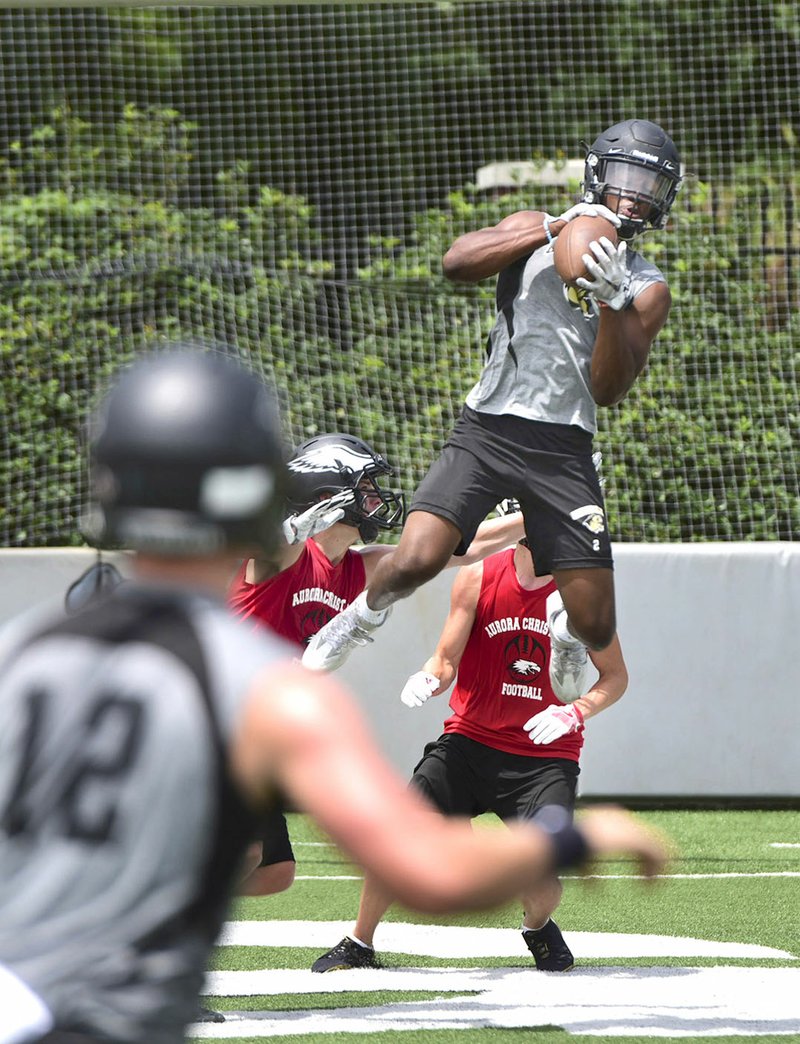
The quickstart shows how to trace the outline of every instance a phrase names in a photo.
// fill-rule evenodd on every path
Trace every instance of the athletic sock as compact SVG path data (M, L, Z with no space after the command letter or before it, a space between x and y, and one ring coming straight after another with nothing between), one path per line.
M367 603L367 592L363 592L357 599L357 611L360 618L369 624L378 625L382 623L385 617L386 610L374 610L369 607Z
M575 643L579 641L568 629L568 616L566 610L562 610L555 616L551 622L551 637L562 644L567 643Z
M551 921L549 916L542 925L537 928L532 928L526 925L524 919L522 925L522 931L531 931L538 932L543 930L547 925Z

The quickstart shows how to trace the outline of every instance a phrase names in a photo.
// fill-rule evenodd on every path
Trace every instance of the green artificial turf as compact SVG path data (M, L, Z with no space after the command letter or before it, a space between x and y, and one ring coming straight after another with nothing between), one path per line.
M772 842L800 843L800 813L791 811L670 811L639 812L640 817L667 832L677 850L666 877L650 884L626 876L585 882L567 874L557 921L564 931L636 933L755 944L776 948L800 958L800 877L746 876L800 872L800 848L771 848ZM313 876L317 880L299 880L282 895L236 900L230 914L231 920L290 920L353 921L357 910L361 881L325 880L326 876L359 874L303 816L289 816L290 830L298 860L298 877ZM451 1044L642 1044L644 1038L658 1044L741 1043L749 1038L761 1044L795 1044L793 1035L733 1036L628 1037L569 1034L559 1027L544 1026L525 1029L456 1029L393 1031L364 1034L322 1033L269 1037L271 1044ZM443 992L387 991L208 998L208 1005L223 1011L327 1011L338 1008L371 1008L433 1000ZM304 947L219 947L211 967L224 970L308 969L321 950ZM577 965L589 968L616 967L698 968L725 965L741 967L775 967L795 965L789 958L646 958L584 959L576 952ZM519 929L520 905L511 902L498 909L442 918L421 917L399 906L392 907L385 920ZM379 951L383 963L390 968L531 967L522 944L519 958L470 958L444 959ZM636 869L628 862L612 862L593 868L600 875L631 875ZM264 1037L225 1038L235 1044L260 1044Z

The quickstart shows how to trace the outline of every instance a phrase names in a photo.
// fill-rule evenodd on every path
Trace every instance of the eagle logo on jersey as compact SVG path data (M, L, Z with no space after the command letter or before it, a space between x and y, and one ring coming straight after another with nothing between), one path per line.
M540 673L541 667L537 664L529 660L520 659L513 662L511 668L513 672L521 676L532 676Z
M605 532L605 517L603 509L597 505L591 504L577 508L570 512L570 516L574 521L578 522L592 533L597 534Z
M544 668L546 657L545 651L538 641L528 634L518 634L505 647L505 661L508 674L515 679L531 679L537 677Z

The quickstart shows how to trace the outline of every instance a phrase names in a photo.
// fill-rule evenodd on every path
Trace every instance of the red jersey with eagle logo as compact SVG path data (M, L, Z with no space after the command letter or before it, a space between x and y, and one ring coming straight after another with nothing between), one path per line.
M349 549L337 565L333 565L313 539L309 539L296 562L276 575L259 584L249 584L245 577L247 562L243 563L232 584L228 598L229 606L242 618L266 623L278 635L303 646L330 620L350 604L366 587L366 571L361 555Z
M522 727L528 719L551 704L562 705L551 689L548 666L550 642L545 609L546 597L556 588L554 580L533 591L522 589L514 565L514 547L485 559L475 620L460 663L450 705L454 714L443 723L445 733L458 733L485 745L512 754L550 758L555 757L578 761L583 743L583 730L545 745L534 745Z

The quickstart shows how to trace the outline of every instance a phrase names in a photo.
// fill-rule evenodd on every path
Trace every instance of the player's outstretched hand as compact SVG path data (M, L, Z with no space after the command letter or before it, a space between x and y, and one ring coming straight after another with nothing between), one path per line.
M440 687L440 679L429 673L424 671L419 671L409 677L401 693L400 698L405 705L411 708L423 705Z
M561 706L551 705L532 717L523 725L523 729L529 733L529 737L534 744L539 745L548 744L559 738L579 731L584 725L584 716L578 707L574 704Z
M282 528L287 544L292 545L302 542L315 535L326 530L344 517L346 508L354 505L356 501L355 490L346 489L326 500L321 501L300 514L293 515L283 521Z
M587 253L583 255L584 264L592 276L591 280L581 277L576 280L577 285L591 292L596 299L616 311L623 309L629 303L630 281L626 260L627 243L621 242L617 247L605 236L590 244L594 257Z
M611 806L598 806L582 815L576 822L589 846L593 858L615 856L633 858L638 865L640 872L647 877L652 877L663 872L672 854L672 847L666 836L644 823L622 808Z
M601 217L609 221L616 227L620 227L621 221L618 215L602 204L594 204L582 202L573 206L552 220L569 222L578 217L588 216L589 217Z

